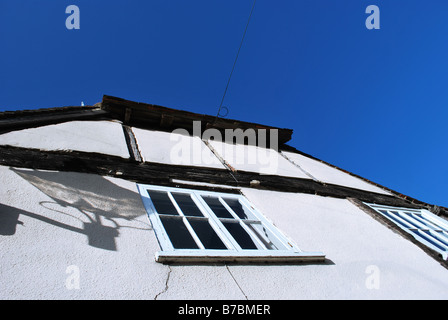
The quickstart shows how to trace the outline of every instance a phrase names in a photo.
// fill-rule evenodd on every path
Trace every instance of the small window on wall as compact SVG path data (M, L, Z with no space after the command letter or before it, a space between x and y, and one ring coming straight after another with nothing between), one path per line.
M439 253L440 253L444 260L448 260L448 222L432 213L424 209L414 209L394 207L365 203L370 207L394 223L402 229L411 234L418 241Z
M156 261L161 262L193 262L230 261L255 262L282 261L286 262L301 261L325 261L325 256L319 252L303 252L275 227L249 203L247 199L242 195L173 188L139 184L138 188L161 249L156 255Z

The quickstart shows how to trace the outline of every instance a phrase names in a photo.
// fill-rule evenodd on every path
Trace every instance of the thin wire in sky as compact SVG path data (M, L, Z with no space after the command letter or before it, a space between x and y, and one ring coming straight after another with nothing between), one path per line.
M256 3L256 0L254 0L249 17L243 34L237 53L231 72L226 85L225 89L215 120L219 117L223 104L229 85L235 68L238 59L246 34Z

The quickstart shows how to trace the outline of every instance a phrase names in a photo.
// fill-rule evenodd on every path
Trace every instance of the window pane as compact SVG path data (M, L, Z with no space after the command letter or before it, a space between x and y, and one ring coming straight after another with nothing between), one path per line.
M264 244L266 248L271 250L284 249L284 245L268 230L261 224L259 223L254 223L252 224L247 224L247 225L257 236L260 241Z
M250 212L247 208L240 203L238 199L224 198L225 201L233 211L237 214L239 218L244 219L254 219L253 215Z
M441 228L433 223L429 221L420 215L414 214L412 214L413 218L420 222L420 223L424 224L430 228L434 230L441 230Z
M434 214L430 213L425 210L409 209L385 207L381 207L377 205L366 204L368 205L394 222L401 228L412 234L420 242L441 254L445 260L448 255L448 239L444 230L438 227L437 218Z
M203 245L207 249L228 249L224 244L206 219L188 219L190 224Z
M444 245L448 248L448 239L446 235L443 231L436 231L430 230L427 232L433 236L431 237L433 237Z
M182 217L168 217L160 216L163 225L170 239L172 244L175 249L198 249L198 247L184 223Z
M222 222L223 224L240 246L243 249L257 249L257 246L249 235L241 226L239 223L226 222Z
M203 217L203 215L199 208L196 205L190 195L186 194L178 193L172 193L173 196L185 216L196 216Z
M379 210L379 211L392 220L397 224L405 227L407 226L405 225L399 220L398 220L394 214L390 214L388 211L384 210Z
M217 197L207 196L202 196L202 197L207 204L217 217L222 218L234 218L230 213L221 203Z
M149 195L154 206L158 214L163 214L178 215L178 213L173 204L168 196L167 192L158 191L154 191L148 190Z
M435 240L429 233L428 231L416 230L411 230L411 232L415 233L427 241L431 244L436 247L442 251L446 251L446 247L445 247L436 241Z
M421 227L408 213L404 213L400 212L400 213L393 211L391 211L395 214L396 214L412 226L418 229L422 228Z

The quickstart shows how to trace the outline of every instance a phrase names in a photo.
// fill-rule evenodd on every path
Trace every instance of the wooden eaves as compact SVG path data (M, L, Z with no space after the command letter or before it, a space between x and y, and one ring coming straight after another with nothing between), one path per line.
M146 103L135 102L115 97L104 95L101 105L101 108L109 113L113 118L121 121L127 125L141 128L171 132L176 129L186 129L191 135L193 132L193 121L200 121L202 131L211 128L219 130L224 137L224 129L243 129L241 130L253 129L257 134L259 130L267 130L274 129L278 130L278 144L282 145L291 140L293 131L292 129L281 128L263 125L255 123L229 119L189 112Z
M0 134L23 129L26 129L72 121L81 120L91 120L112 119L108 113L97 106L68 106L66 107L61 107L44 109L30 110L8 111L0 113Z

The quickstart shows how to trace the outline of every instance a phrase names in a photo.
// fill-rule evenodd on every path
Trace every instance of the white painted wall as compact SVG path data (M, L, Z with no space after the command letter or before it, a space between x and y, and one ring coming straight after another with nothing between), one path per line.
M202 141L199 137L188 136L176 133L145 130L137 128L132 128L141 154L144 161L177 165L186 165L224 169L225 168L219 160Z
M323 163L299 154L282 151L283 154L292 162L298 165L304 170L312 175L313 177L322 182L346 186L348 187L385 194L389 194L391 193L376 186L351 175L335 168L329 166Z
M0 135L0 144L46 150L72 150L88 152L94 152L129 158L129 155L121 124L113 121L73 121L65 123L15 131ZM312 159L290 152L283 152L287 159L283 157L274 150L261 148L254 146L236 145L213 141L208 141L220 157L237 170L309 179L313 177L323 182L332 183L385 194L390 193L360 179ZM144 161L180 165L189 165L225 169L221 162L203 142L197 137L185 136L180 134L132 128Z
M419 248L368 215L346 200L310 195L243 189L243 193L260 211L305 251L323 251L332 262L328 264L284 265L168 266L154 262L154 253L160 250L134 183L118 179L86 174L28 170L0 166L0 299L246 299L359 299L448 299L448 271ZM366 284L368 266L375 266L379 271L380 289L367 289ZM68 290L66 283L74 274L65 272L70 265L79 268L79 289Z
M232 144L216 141L210 141L211 145L218 154L230 165L237 170L253 172L264 174L286 176L310 179L306 174L283 157L275 150L263 148L251 145Z
M73 121L63 123L15 131L0 135L0 145L5 145L46 150L72 150L88 152L94 152L113 155L125 158L129 158L129 154L121 125L120 123L111 121Z
M266 268L254 266L249 273L244 267L232 267L233 275L248 296L253 299L268 297L283 299L436 299L448 299L448 270L415 245L379 222L347 200L312 195L245 189L242 191L254 205L270 218L275 225L293 239L302 250L310 251L317 250L322 251L333 264L323 265L283 266ZM373 268L379 270L379 289L367 289L366 284Z
M210 145L218 155L222 159L234 169L264 174L285 176L308 179L314 178L320 181L385 194L391 194L386 191L351 175L310 158L295 153L287 152L280 154L275 150L246 145L227 143L209 140ZM180 165L188 165L217 168L224 168L221 162L203 142L200 138L173 133L145 130L137 128L132 128L144 161Z
M79 173L40 171L0 166L0 299L313 299L448 299L448 271L418 247L383 225L348 201L311 195L243 189L243 193L258 209L303 250L324 252L330 263L295 265L166 266L155 262L154 255L160 249L144 209L135 184L124 180ZM62 124L12 132L0 136L0 144L12 145L49 150L73 150L108 153L128 158L127 150L120 123L75 121ZM204 158L210 160L209 167L224 167L199 138L171 140L171 134L134 129L139 146L146 161L176 164L197 165L192 157L169 157L174 147L182 149L198 141ZM276 153L264 153L254 147L237 146L236 158L222 153L226 160L237 169L304 178L311 178L295 165ZM380 192L374 187L313 160L287 153L288 158L320 180ZM238 155L256 151L259 163L238 163ZM365 272L378 270L379 289L369 289L365 282L373 275ZM79 289L70 289L71 281L79 269ZM219 143L211 142L220 153ZM274 162L279 166L272 172Z
M0 280L0 299L106 299L151 298L165 288L165 279L169 269L159 264L153 263L153 253L157 248L157 243L141 205L141 201L134 184L126 181L91 175L72 173L60 173L0 167L0 174L2 182L0 186ZM73 265L79 268L79 281L80 289L67 290L66 282L73 273L66 273L68 267Z

